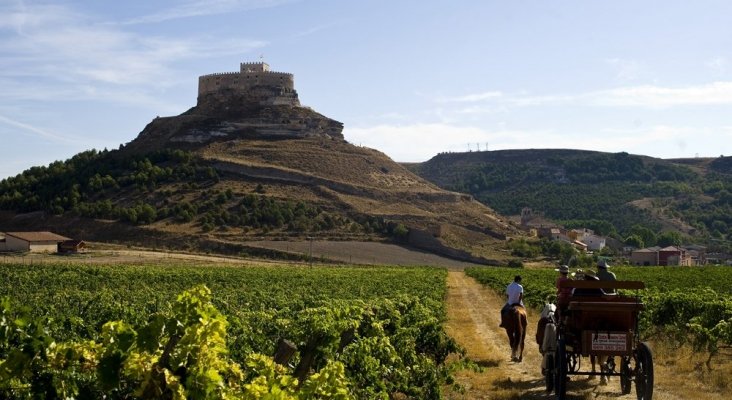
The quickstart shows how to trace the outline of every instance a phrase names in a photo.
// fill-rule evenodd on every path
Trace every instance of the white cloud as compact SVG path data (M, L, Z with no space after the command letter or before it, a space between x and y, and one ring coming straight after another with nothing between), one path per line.
M728 63L726 58L717 56L712 58L713 59L707 60L704 64L705 66L717 74L721 74L726 72Z
M550 131L521 131L499 130L492 131L477 127L469 126L460 126L441 123L417 123L409 125L388 125L384 124L372 127L352 128L344 128L344 135L348 141L354 144L378 149L397 161L404 162L413 162L424 161L439 153L446 152L461 152L480 149L495 149L518 148L526 147L525 143L534 143L535 139L550 135Z
M215 39L204 35L186 38L156 36L146 36L110 25L96 23L89 17L80 15L60 6L27 5L21 3L15 6L0 6L0 54L4 54L0 61L0 100L8 101L41 97L46 100L93 99L105 98L113 101L130 96L143 99L160 90L177 85L184 79L173 66L177 62L233 54L246 54L267 44L262 41L243 38Z
M455 112L467 113L495 112L497 106L508 107L567 106L626 107L651 108L655 109L688 106L732 105L732 81L718 81L704 84L682 87L666 87L650 85L629 86L576 94L557 94L543 95L519 94L499 94L499 92L487 92L455 97L448 100L441 98L432 99L437 103L454 102L470 102L482 105L465 107ZM495 105L490 107L485 105Z
M461 126L439 123L417 123L409 125L390 125L384 124L376 126L344 129L344 135L349 142L380 150L396 161L403 162L423 162L442 152L462 152L480 150L533 149L580 149L607 152L625 152L656 157L693 157L697 154L707 157L716 155L709 154L710 148L723 154L732 152L732 143L728 144L725 140L732 132L732 128L712 128L680 127L661 125L631 129L600 129L595 134L573 131L560 131L553 129L515 130L500 128L494 130L471 126Z
M728 105L732 104L732 82L721 81L702 85L673 88L649 85L620 88L592 93L585 96L592 104L600 106L663 108L681 106Z
M58 143L78 143L80 139L75 139L67 137L39 128L32 126L28 124L17 121L7 117L0 115L0 123L8 125L16 128L20 128L21 131L27 132L40 137L51 140Z
M293 0L193 0L159 12L127 20L123 24L157 23L177 19L221 14L233 12L275 7L282 4L291 3Z
M456 97L451 97L439 98L435 99L436 102L441 103L451 103L456 102L460 103L467 102L478 102L486 100L492 100L503 97L503 94L499 91L489 91L485 92Z
M635 80L641 77L645 69L645 68L639 61L617 58L612 58L605 61L614 68L616 72L616 79L623 81L628 81Z

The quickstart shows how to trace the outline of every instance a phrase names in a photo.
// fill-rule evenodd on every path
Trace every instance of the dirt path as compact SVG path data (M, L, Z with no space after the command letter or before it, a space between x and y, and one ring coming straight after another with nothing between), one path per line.
M505 301L492 291L484 287L460 271L448 271L448 322L446 326L448 333L466 349L468 358L485 368L482 373L467 371L460 371L456 378L458 383L466 389L464 393L450 392L445 394L448 399L547 399L555 397L546 393L544 379L540 371L541 357L535 339L535 332L538 315L529 309L529 327L525 344L524 359L522 363L511 362L508 340L504 330L499 327L499 310ZM636 399L634 388L630 395L621 396L619 379L614 377L607 386L599 386L599 379L577 376L568 383L567 399L614 399L625 400ZM679 399L679 397L656 388L653 398L660 400ZM583 370L589 365L589 360L582 358Z

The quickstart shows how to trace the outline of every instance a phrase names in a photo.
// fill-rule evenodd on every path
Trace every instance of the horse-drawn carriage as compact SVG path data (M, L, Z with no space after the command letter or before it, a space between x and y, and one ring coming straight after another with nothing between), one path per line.
M621 393L626 394L631 393L631 383L635 385L638 400L652 399L654 377L651 351L646 343L640 341L638 329L638 314L644 307L637 296L628 296L616 294L606 294L602 289L644 289L644 282L632 281L611 281L569 280L560 283L560 287L572 287L574 293L566 304L560 304L558 312L553 319L554 324L550 326L542 348L544 355L543 370L545 374L547 391L555 391L557 399L564 399L566 395L568 376L573 375L619 377ZM601 357L607 360L601 367L601 372L581 371L581 356L592 356Z

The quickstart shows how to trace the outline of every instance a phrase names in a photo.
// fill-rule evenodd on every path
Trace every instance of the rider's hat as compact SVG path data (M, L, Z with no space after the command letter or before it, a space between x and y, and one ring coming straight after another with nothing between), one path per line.
M603 269L609 268L610 266L607 262L607 261L603 259L599 259L597 263L597 267Z
M561 265L560 267L555 269L555 271L561 272L561 273L565 274L569 272L569 266L565 265Z

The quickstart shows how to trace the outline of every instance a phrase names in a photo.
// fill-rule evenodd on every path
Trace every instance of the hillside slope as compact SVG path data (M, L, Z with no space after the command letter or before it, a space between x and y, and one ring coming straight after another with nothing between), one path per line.
M303 240L309 236L325 240L389 240L408 244L453 257L476 262L493 262L507 237L519 233L492 210L467 195L444 190L424 180L376 150L351 145L342 138L342 124L303 106L265 101L274 89L262 88L245 93L221 90L213 95L199 96L197 105L179 116L154 119L134 140L115 151L81 153L69 160L31 169L18 176L0 182L0 209L9 211L0 215L0 230L25 230L35 227L52 228L69 236L147 245L232 252L240 252L247 241L264 239Z
M422 177L445 189L467 193L504 215L519 215L524 206L544 214L546 218L572 226L585 226L622 239L643 229L648 229L658 234L664 231L675 231L693 241L729 245L732 233L732 157L666 160L623 153L608 153L562 149L531 149L441 154L424 163L408 165L410 169Z

